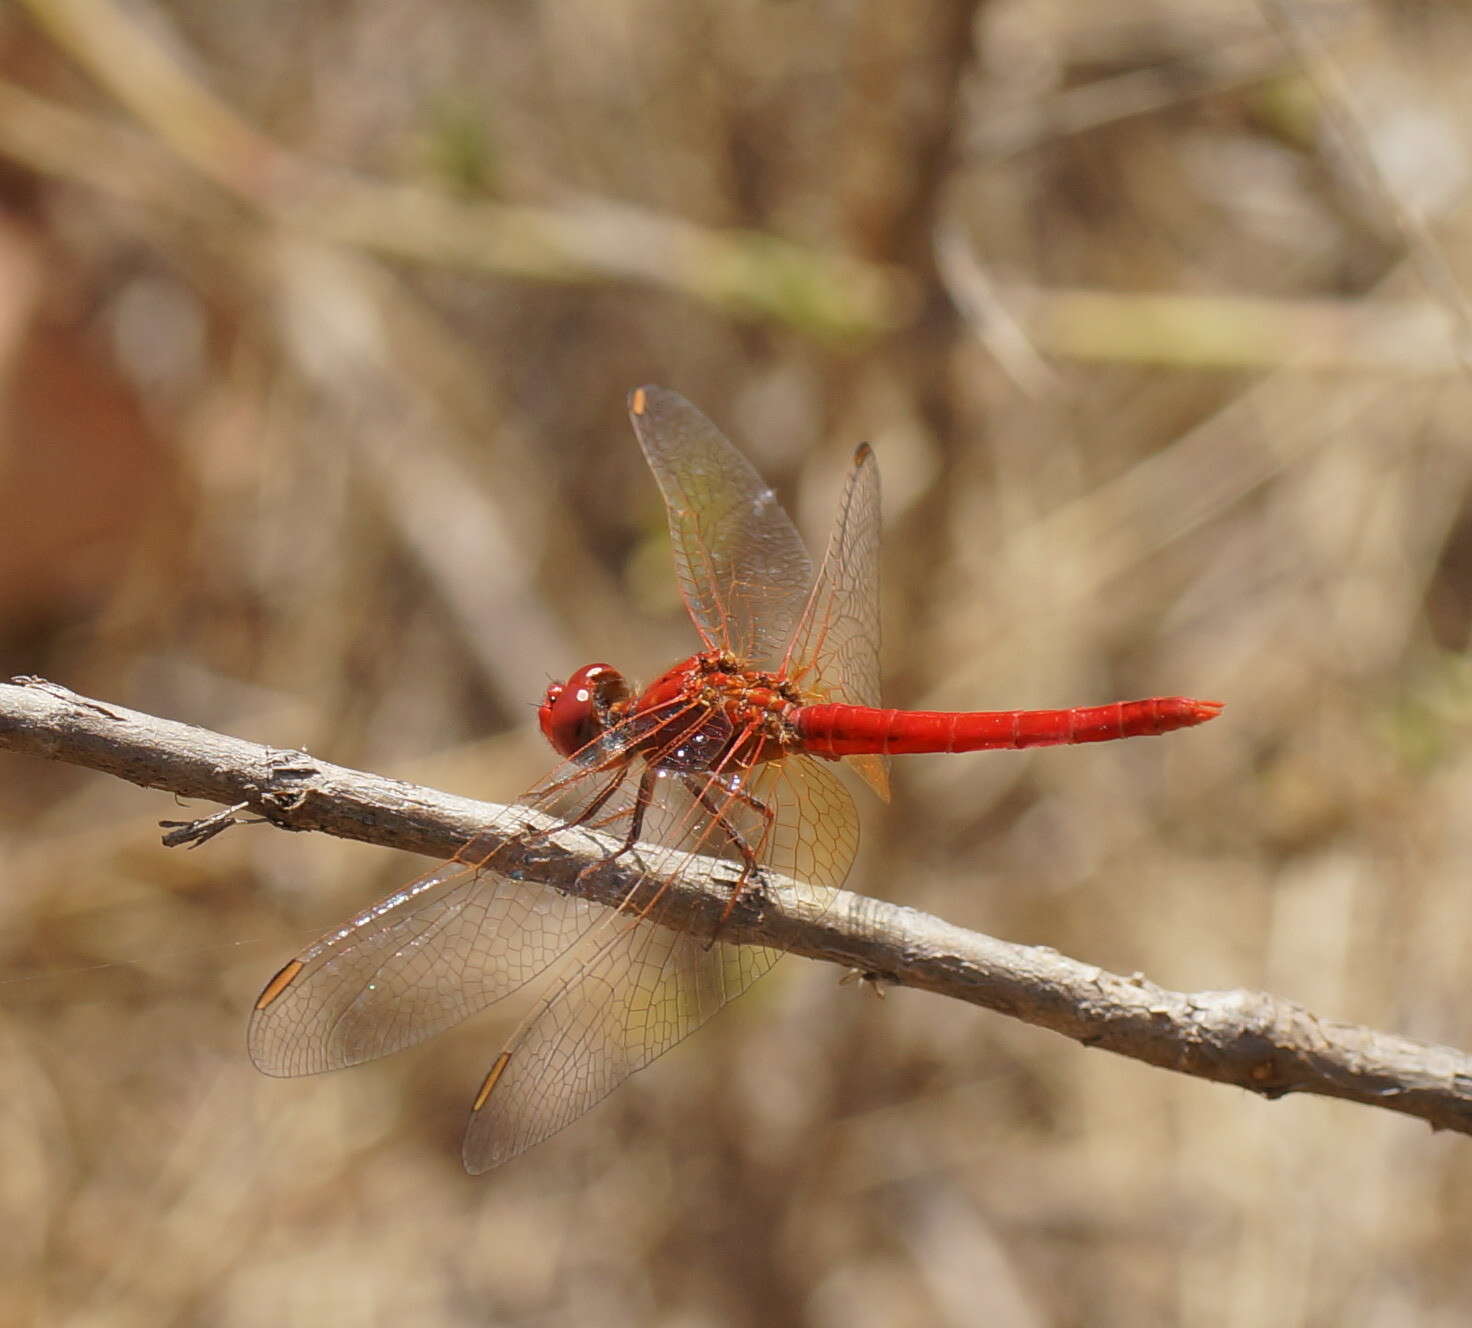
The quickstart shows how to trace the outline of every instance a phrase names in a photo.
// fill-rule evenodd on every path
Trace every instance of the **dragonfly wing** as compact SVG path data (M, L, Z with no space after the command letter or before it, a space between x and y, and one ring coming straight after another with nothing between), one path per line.
M631 394L629 416L667 506L677 575L688 610L708 648L727 648L748 664L777 660L808 600L813 578L812 561L797 531L771 490L749 463L701 412L674 391L647 385Z
M480 1173L510 1159L572 1123L626 1079L688 1035L770 969L783 952L767 947L723 944L658 925L655 913L648 921L605 910L607 917L566 959L567 977L552 988L494 1063L474 1107L464 1140L464 1162L470 1172ZM739 799L713 775L701 791L724 821L819 912L829 907L851 864L857 846L857 817L851 796L825 763L801 755L786 763L760 767ZM715 832L707 825L693 842L708 851L716 847Z
M445 1029L510 993L555 961L595 921L593 905L531 882L510 880L493 869L451 862L429 873L325 936L285 967L261 994L248 1027L248 1048L255 1065L268 1075L293 1076L340 1068L403 1049Z
M787 647L783 669L800 685L839 703L876 707L880 704L880 619L878 554L880 535L880 491L877 462L867 443L857 449L830 540L811 595ZM888 759L880 754L846 758L881 797L888 798Z
M599 920L604 910L535 882L510 878L499 869L515 847L497 836L493 847L479 852L474 840L456 856L328 933L283 968L259 996L247 1033L251 1059L264 1073L289 1077L352 1065L414 1045L504 997L547 968ZM628 815L634 778L628 768L588 772L567 761L526 797L529 806L573 821L596 800L614 824Z
M707 940L615 914L593 935L603 938L593 954L559 985L498 1059L472 1115L464 1139L463 1153L466 1169L475 1175L505 1162L572 1123L634 1073L689 1034L775 964L781 953L767 948L709 944Z

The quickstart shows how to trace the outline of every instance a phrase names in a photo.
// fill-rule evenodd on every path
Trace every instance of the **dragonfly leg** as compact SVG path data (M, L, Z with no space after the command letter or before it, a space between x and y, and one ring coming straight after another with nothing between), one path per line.
M453 859L475 870L484 867L496 856L513 845L522 847L536 842L563 828L589 824L622 784L624 773L620 767L602 790L576 815L559 826L546 828L526 826L508 838L503 832L494 829L481 831L473 835L453 854ZM626 850L625 844L610 858Z
M618 847L582 869L576 878L580 881L590 873L601 869L632 850L640 838L646 813L652 802L656 773L652 767L647 766L641 775L635 794L627 832ZM622 783L624 777L622 770L618 777L594 799L578 818L576 824L585 824L592 820Z
M707 945L714 945L731 916L738 900L749 882L760 879L760 864L757 854L737 827L732 824L725 809L711 797L708 786L700 783L692 776L687 776L685 782L688 790L711 817L713 823L720 828L742 861L740 873L732 886L731 893ZM729 796L758 814L764 823L760 844L765 842L775 820L775 814L765 803L741 789L729 790Z

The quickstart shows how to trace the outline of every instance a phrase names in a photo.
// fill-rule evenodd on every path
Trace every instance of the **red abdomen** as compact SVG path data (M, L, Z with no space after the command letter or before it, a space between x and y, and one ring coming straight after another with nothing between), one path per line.
M865 754L906 754L956 752L1106 741L1135 736L1152 736L1205 722L1221 712L1222 703L1179 697L1166 697L1060 710L980 712L932 712L889 710L826 703L800 708L792 717L807 751L823 756L836 757Z

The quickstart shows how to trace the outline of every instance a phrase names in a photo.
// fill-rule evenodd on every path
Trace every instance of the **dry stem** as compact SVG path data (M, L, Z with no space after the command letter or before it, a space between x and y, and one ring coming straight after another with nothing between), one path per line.
M725 941L768 944L892 982L971 1002L1147 1063L1276 1097L1302 1091L1420 1116L1435 1127L1472 1134L1472 1057L1454 1049L1324 1019L1287 1000L1247 990L1183 993L1164 990L1140 976L1119 976L1041 948L1008 943L962 929L914 910L846 892L819 914L782 879L768 875L758 904L731 917L721 931ZM0 749L91 767L138 784L247 810L289 830L311 830L448 858L474 835L514 832L528 823L527 809L481 803L94 701L37 678L0 685ZM537 840L537 852L517 864L525 877L615 903L634 885L634 868L617 863L580 875L604 853L596 836L570 829ZM685 926L709 928L725 907L730 864L695 858L671 882L680 906L671 915ZM219 832L221 821L206 817L199 838ZM661 849L640 854L657 863Z

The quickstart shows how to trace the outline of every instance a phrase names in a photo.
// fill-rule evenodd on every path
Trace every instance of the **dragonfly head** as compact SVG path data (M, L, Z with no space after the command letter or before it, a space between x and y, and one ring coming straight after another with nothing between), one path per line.
M549 744L563 757L572 757L593 742L616 723L620 717L616 709L631 695L627 682L617 670L607 664L597 663L581 667L564 682L550 683L538 712L540 727Z

